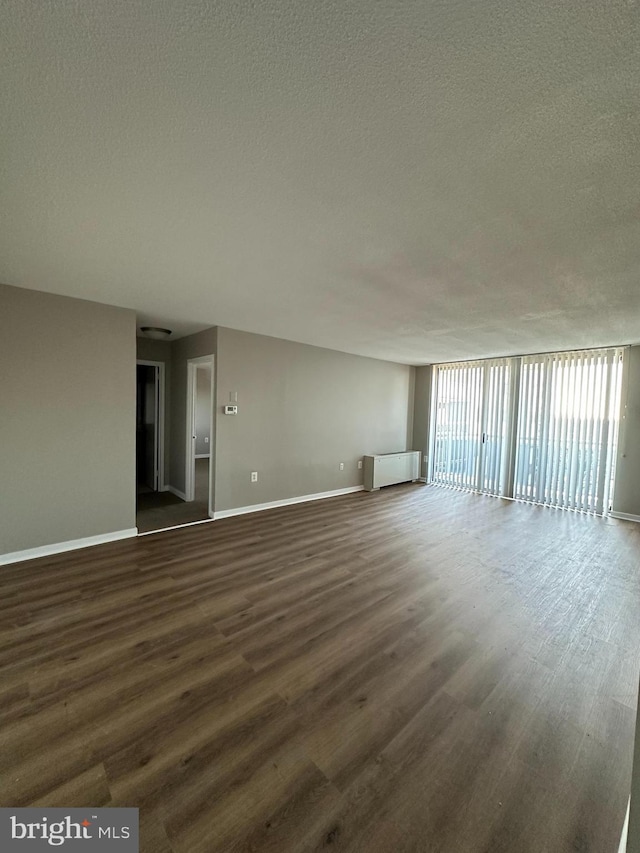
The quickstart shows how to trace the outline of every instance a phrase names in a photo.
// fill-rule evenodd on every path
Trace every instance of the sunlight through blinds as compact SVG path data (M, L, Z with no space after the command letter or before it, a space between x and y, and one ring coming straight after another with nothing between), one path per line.
M554 506L581 510L601 514L609 510L613 480L617 440L622 370L622 349L607 349L523 357L521 370L514 489L514 497Z
M434 366L431 444L429 479L431 483L604 515L611 505L619 422L623 349L612 348L440 365Z
M490 494L502 494L505 475L505 449L509 403L510 359L498 359L488 361L441 365L437 367L435 419L432 446L431 482L454 487L483 491Z

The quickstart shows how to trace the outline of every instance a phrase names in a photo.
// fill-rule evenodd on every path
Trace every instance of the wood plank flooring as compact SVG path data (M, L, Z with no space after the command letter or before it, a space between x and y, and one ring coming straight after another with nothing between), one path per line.
M0 572L0 735L1 805L139 806L143 853L304 853L332 850L356 853L606 853L617 850L629 789L640 649L640 526L421 486L403 486L259 513L5 567Z

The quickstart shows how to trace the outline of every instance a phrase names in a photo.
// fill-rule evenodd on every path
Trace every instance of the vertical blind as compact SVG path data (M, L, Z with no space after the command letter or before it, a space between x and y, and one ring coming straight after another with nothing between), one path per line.
M508 419L510 407L510 398L509 389L511 370L510 362L503 360L485 362L484 381L484 399L482 422L482 440L480 458L480 476L477 488L484 493L496 495L504 494L507 470L506 465L508 454L507 442L508 438Z
M430 467L430 482L601 514L609 509L613 481L618 427L623 350L607 349L438 365L434 372Z
M514 497L550 505L601 513L609 509L614 470L621 382L622 350L604 350L553 354L522 358L517 450L515 464Z
M484 491L491 494L501 494L504 476L505 444L509 406L509 390L510 368L509 359L444 365L437 367L436 419L433 432L431 481L439 484Z
M439 484L469 488L476 486L481 420L482 383L483 369L481 363L470 363L463 364L449 364L438 368L435 439L432 451L432 481Z

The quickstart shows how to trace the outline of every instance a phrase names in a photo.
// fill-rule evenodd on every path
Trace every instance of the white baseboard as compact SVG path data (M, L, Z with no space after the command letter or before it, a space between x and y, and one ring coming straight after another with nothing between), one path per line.
M69 551L138 536L138 528L130 528L109 533L51 544L34 548L0 555L0 565L4 565L58 554Z
M627 847L628 829L630 808L630 804L629 802L627 809L625 821L623 827L621 839L619 848L618 853L626 853Z
M188 527L191 527L208 523L214 521L213 515L209 512L209 517L205 519L177 524L166 527L140 533L138 533L138 538L166 532Z
M160 486L158 490L160 492L164 492L169 491L170 488L167 484Z
M325 492L301 496L259 504L235 508L226 510L216 511L213 516L216 520L233 516L252 513L270 509L280 507L344 495L365 490L363 485L359 485Z
M624 520L635 522L640 522L640 515L631 514L613 511L609 512L609 517Z
M186 502L186 494L183 492L170 485L169 484L166 488L169 492Z
M208 459L210 458L210 454L208 453L204 454L197 454L195 455L195 459L204 459L204 458Z

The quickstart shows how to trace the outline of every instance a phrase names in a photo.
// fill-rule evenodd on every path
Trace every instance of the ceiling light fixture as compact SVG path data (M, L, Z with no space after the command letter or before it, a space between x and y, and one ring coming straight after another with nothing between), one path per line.
M157 340L166 340L172 335L172 331L168 329L159 327L144 326L139 329L146 337Z

